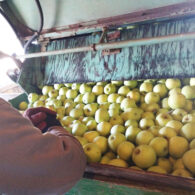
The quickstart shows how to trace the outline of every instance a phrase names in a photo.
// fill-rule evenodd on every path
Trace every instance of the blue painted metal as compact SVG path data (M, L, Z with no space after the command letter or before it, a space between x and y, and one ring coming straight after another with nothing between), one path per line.
M181 42L176 42L164 43L148 46L140 46L128 48L123 48L119 54L107 56L102 56L100 52L82 52L80 53L52 56L44 58L44 63L37 58L35 63L32 59L26 62L27 66L25 66L23 72L27 71L31 78L30 77L29 83L33 83L33 85L39 85L72 82L84 82L93 81L95 82L105 80L107 81L112 80L124 80L137 79L156 78L179 77L195 77L195 41L183 41ZM195 18L190 18L177 21L155 24L150 24L138 26L134 29L132 29L121 31L121 38L117 40L139 39L143 38L191 32L195 32ZM96 34L97 35L84 36L55 41L52 41L49 45L47 49L49 51L90 45L99 41L100 35ZM20 79L20 83L26 83L26 79ZM36 71L37 69L42 70L42 75L40 71ZM36 67L32 67L34 63Z

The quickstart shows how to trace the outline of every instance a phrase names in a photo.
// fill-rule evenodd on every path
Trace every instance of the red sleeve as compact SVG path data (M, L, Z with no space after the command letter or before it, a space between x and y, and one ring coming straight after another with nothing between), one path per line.
M16 194L48 194L53 193L60 194L69 191L82 176L84 172L86 163L86 158L80 143L71 135L61 127L51 127L48 133L42 134L38 129L34 127L30 121L22 117L22 115L15 109L11 107L8 103L1 99L0 100L0 153L1 157L0 164L0 191L5 193Z

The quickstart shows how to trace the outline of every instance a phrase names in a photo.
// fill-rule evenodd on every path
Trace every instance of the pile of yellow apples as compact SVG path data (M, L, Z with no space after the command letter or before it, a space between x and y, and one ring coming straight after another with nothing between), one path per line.
M41 95L34 93L28 94L29 103L28 107L36 107L43 106L57 112L57 118L63 127L78 139L82 146L87 157L88 162L92 162L133 169L155 172L163 174L170 174L183 177L194 178L195 174L195 78L183 79L176 79L171 78L158 80L154 79L102 82L92 83L76 83L54 84L54 86L43 86Z

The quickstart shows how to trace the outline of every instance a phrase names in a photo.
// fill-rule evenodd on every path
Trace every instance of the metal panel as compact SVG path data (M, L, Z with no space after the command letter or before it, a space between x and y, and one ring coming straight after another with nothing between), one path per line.
M123 0L122 2L118 0L100 0L96 1L86 0L54 0L50 1L46 0L41 0L40 2L42 6L45 20L44 29L48 29L58 27L71 25L79 23L86 22L103 18L129 13L137 11L150 9L184 2L188 2L188 0L146 0L148 1L142 0ZM33 29L36 30L39 28L39 16L37 8L34 0L9 0L7 2L14 12L16 12L16 16L19 16L20 20Z
M37 85L44 84L49 84L71 82L81 82L109 80L120 80L137 79L156 78L179 77L191 77L195 76L195 41L184 41L180 42L175 42L165 43L148 46L143 46L127 48L122 49L121 53L108 56L102 56L100 52L82 52L80 53L52 56L45 58L46 64L43 71L42 80L37 81ZM120 40L134 39L167 35L180 33L195 32L195 17L178 21L175 21L159 24L142 25L134 29L122 31ZM70 48L82 46L86 46L99 41L100 35L91 36L85 36L63 40L54 41L49 44L48 50L54 50L66 48ZM33 74L35 80L36 76L35 68L28 66L24 68L28 70L29 74ZM38 65L42 63L36 58L36 67L40 68ZM33 68L33 72L29 70Z

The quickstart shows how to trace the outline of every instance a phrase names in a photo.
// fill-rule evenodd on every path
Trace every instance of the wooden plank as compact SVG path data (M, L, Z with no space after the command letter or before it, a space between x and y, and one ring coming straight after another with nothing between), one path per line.
M144 189L149 189L153 190L155 189L160 191L164 191L171 192L180 192L191 193L191 192L195 193L195 180L193 179L184 178L170 175L160 174L149 172L136 170L117 167L108 165L104 165L97 163L89 163L87 167L85 172L87 173L86 177L90 177L96 179L99 177L103 177L103 180L113 182L115 181L116 183L125 184L132 186L132 185L135 187L137 183L139 188L141 183L142 187L144 184Z

